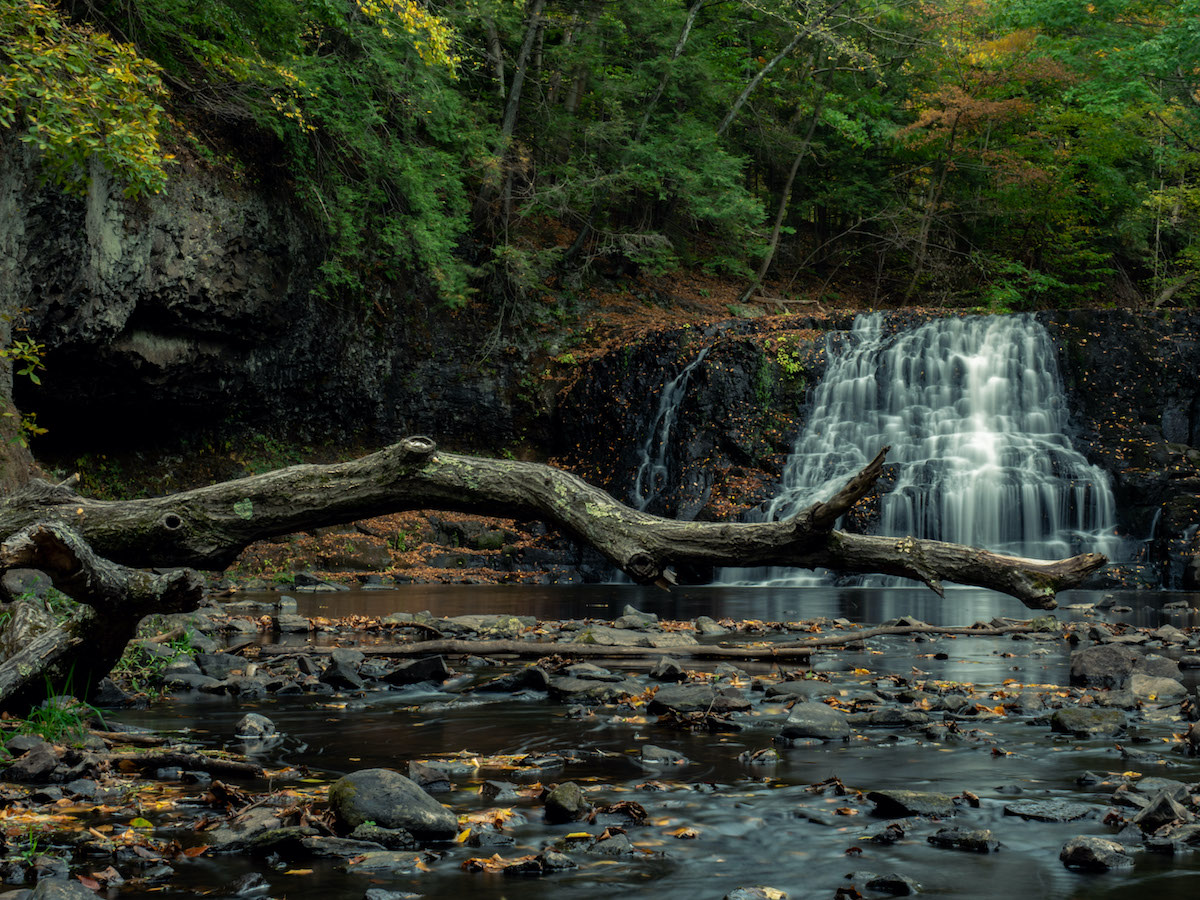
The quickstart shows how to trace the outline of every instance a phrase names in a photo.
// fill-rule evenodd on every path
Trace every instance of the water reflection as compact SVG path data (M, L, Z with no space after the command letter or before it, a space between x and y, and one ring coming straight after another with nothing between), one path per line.
M843 617L855 623L876 624L908 614L935 625L968 625L998 617L1029 618L1039 614L1012 597L981 589L949 587L944 600L925 587L870 588L823 586L786 587L680 586L667 591L652 587L616 584L571 586L429 584L403 586L389 590L354 590L332 593L287 592L298 601L300 615L334 617L349 615L385 616L394 612L430 611L435 615L499 614L532 616L542 619L617 618L627 604L665 619L688 620L703 615L720 618L792 621L822 617ZM1109 597L1116 606L1130 606L1130 613L1104 613L1104 621L1123 621L1140 626L1156 626L1168 621L1177 626L1200 625L1200 609L1163 611L1163 604L1183 600L1193 607L1200 606L1200 595L1149 591L1076 591L1059 594L1059 619L1089 618L1088 611L1068 609L1070 605L1099 603ZM279 593L238 593L237 598L274 602Z

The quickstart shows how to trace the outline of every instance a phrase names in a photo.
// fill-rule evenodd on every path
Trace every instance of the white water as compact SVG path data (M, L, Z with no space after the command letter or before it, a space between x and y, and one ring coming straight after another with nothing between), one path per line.
M1032 558L1057 558L1094 550L1111 556L1116 550L1114 501L1106 474L1086 461L1066 437L1066 410L1053 348L1046 332L1031 316L943 318L897 335L885 335L881 315L861 316L839 350L830 336L828 372L814 393L812 413L785 466L780 493L766 508L766 518L783 518L810 504L828 498L884 446L891 446L887 461L896 466L896 484L881 500L879 533L951 541ZM808 583L813 577L800 569L763 572L761 580L776 583Z
M640 449L641 459L630 494L630 505L640 511L645 511L667 483L668 475L667 459L671 446L670 442L671 432L677 418L680 405L685 395L691 374L705 358L709 348L705 348L674 378L665 384L661 391L658 409Z

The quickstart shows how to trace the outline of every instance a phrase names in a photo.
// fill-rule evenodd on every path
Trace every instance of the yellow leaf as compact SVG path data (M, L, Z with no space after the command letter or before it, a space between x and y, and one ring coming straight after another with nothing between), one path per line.
M154 829L153 823L142 817L136 817L129 823L130 827L140 829Z
M457 843L464 843L469 837L471 833L471 828L468 827L464 829L456 836L455 841Z

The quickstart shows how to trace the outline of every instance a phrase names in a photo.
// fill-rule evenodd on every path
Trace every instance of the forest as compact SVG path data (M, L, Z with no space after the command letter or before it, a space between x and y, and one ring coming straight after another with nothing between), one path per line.
M1200 0L709 0L651 4L585 0L140 0L14 0L0 8L0 142L22 141L38 151L45 176L69 192L83 192L99 163L135 198L171 189L172 173L185 166L207 168L230 182L264 187L305 214L325 246L317 292L332 301L370 310L382 287L451 310L479 303L510 323L522 323L549 295L570 297L594 276L695 270L737 279L745 301L759 291L786 301L855 292L873 304L962 306L1000 312L1081 304L1190 305L1200 293Z

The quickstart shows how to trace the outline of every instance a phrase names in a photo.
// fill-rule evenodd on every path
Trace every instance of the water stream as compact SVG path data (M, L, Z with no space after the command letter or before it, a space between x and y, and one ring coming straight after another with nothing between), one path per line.
M703 361L710 349L706 347L675 377L663 386L657 410L640 448L640 462L630 494L630 506L644 512L658 496L669 477L667 462L671 448L671 434L692 373Z

